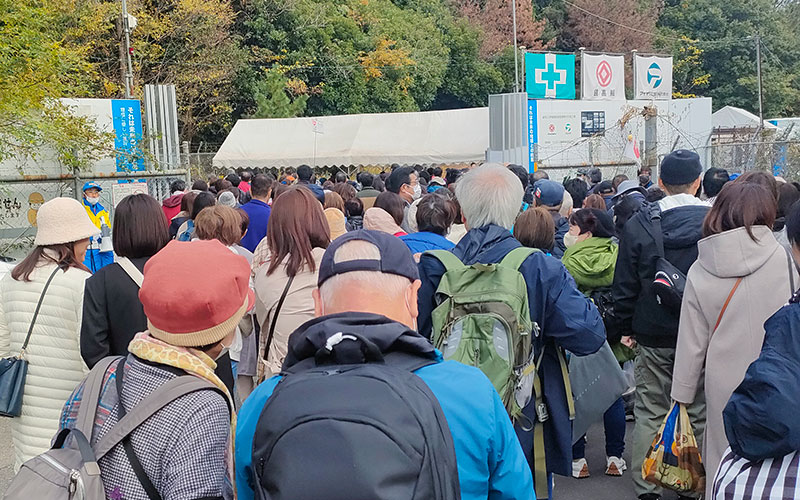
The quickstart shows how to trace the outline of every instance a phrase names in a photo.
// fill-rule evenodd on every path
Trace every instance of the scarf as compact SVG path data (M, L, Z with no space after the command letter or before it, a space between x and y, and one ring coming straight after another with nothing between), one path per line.
M214 372L217 363L206 354L198 349L174 346L161 341L153 337L147 332L137 333L128 347L129 352L141 359L152 362L177 368L209 382L221 390L226 395L231 413L231 427L225 459L228 469L228 479L231 488L235 493L235 475L233 447L236 427L236 416L234 402L227 388Z

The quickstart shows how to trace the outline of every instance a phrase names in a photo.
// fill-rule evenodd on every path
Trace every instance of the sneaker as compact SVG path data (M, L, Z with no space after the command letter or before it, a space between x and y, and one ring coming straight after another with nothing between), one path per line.
M616 457L607 457L607 469L605 474L609 476L622 476L624 471L627 470L627 465L624 459Z
M572 465L572 476L577 479L581 479L590 477L589 469L588 468L588 464L585 458L581 458L583 459L573 460Z
M657 494L652 493L649 493L645 494L639 495L639 500L661 500L661 496Z

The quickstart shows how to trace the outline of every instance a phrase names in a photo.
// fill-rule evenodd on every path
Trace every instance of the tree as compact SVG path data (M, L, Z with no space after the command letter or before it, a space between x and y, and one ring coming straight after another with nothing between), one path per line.
M94 68L87 58L85 52L62 41L66 31L64 20L70 16L70 9L57 2L21 0L0 0L0 10L3 14L0 24L0 161L15 159L18 164L53 152L55 159L71 170L85 168L93 161L110 152L111 145L108 136L97 131L93 120L73 115L58 99L81 92L85 81L91 77Z
M758 100L754 35L759 31L762 35L764 51L762 68L764 87L764 116L774 116L800 111L800 92L797 84L798 42L796 18L789 18L791 5L781 7L772 0L666 0L664 10L659 20L663 36L658 46L674 51L679 47L669 41L684 36L696 41L692 43L701 49L702 72L711 75L705 95L714 98L714 108L730 105L741 107L752 112L758 112Z
M598 51L624 53L634 50L647 51L652 47L653 39L651 33L655 30L660 2L656 0L607 0L600 2L592 0L572 0L572 4L567 6L567 20L563 29L569 35L561 35L578 45L570 50L583 47L591 51ZM635 31L627 27L635 27Z
M514 45L513 26L513 20L508 0L455 0L455 4L460 14L482 30L483 36L480 51L481 57L486 58L498 55L507 45ZM531 50L542 50L545 46L542 37L546 23L535 19L533 13L533 6L530 0L514 0L516 4L517 32L516 46L524 46Z
M304 112L309 95L299 95L292 99L289 94L288 88L289 80L277 71L267 71L265 77L257 81L254 88L254 97L256 108L253 114L247 118L287 118L299 116Z
M133 50L134 82L133 95L141 98L145 84L175 84L181 136L190 142L197 139L218 140L232 127L232 99L234 78L247 61L236 36L232 36L231 29L236 15L229 0L128 0L128 10L137 20L137 27L132 31L131 42ZM70 33L69 41L83 49L96 64L97 74L85 95L121 98L124 67L120 41L122 36L120 3L113 1L75 0L74 14L79 20L77 28Z

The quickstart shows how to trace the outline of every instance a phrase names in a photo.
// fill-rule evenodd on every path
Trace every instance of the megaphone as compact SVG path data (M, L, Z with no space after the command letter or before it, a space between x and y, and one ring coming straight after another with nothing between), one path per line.
M113 251L113 247L110 227L106 224L102 223L101 227L100 248L101 253Z

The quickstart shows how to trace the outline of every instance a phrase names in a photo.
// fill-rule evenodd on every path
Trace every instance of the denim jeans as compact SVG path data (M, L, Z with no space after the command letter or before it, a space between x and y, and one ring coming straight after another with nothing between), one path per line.
M618 398L604 414L604 425L606 444L606 457L617 457L621 458L625 447L625 439L626 427L624 403L622 398ZM585 452L586 438L584 434L573 446L573 459L577 460L585 457Z

